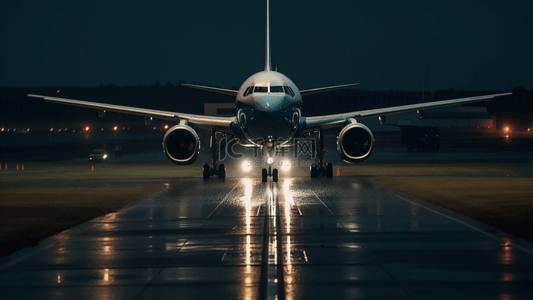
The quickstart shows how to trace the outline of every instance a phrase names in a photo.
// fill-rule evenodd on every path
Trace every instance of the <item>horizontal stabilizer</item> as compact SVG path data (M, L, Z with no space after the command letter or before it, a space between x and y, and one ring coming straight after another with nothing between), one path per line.
M180 85L187 87L204 90L217 93L229 95L234 96L236 96L238 92L237 90L232 90L219 88L203 86L198 85L188 84L183 83Z
M359 85L359 83L354 83L352 84L340 85L313 89L303 90L300 91L300 94L303 96L318 93L326 92L335 90L339 89L343 89L345 88Z

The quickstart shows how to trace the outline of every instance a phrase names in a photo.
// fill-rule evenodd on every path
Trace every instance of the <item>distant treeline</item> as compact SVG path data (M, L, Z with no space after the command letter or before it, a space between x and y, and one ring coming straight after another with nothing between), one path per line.
M85 122L98 121L97 113L93 110L49 103L35 98L28 98L26 94L36 94L121 105L198 114L203 114L204 103L230 103L235 101L234 97L185 87L168 82L163 85L159 83L152 85L127 86L103 85L92 87L0 87L0 122L4 123L21 122L48 122L60 120L65 122L80 121ZM464 91L442 90L431 92L385 91L372 91L356 88L306 96L303 100L303 114L309 116L338 113L352 111L433 101L468 97L496 93L509 92L507 91ZM533 91L518 87L512 90L513 96L485 102L476 105L487 106L488 112L499 118L512 118L527 123L533 116ZM139 121L140 117L114 113L112 118L117 121Z

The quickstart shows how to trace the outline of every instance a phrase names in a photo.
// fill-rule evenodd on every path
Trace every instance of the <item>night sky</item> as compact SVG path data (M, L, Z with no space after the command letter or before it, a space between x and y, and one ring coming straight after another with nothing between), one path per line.
M291 1L271 0L272 64L296 83L301 89L356 82L366 89L420 91L424 82L425 89L484 90L504 90L518 87L533 89L533 1L497 1L491 0L469 1ZM212 0L204 1L0 1L0 7L0 86L95 86L101 84L131 85L186 81L231 88L240 85L248 76L264 68L265 0L229 1Z

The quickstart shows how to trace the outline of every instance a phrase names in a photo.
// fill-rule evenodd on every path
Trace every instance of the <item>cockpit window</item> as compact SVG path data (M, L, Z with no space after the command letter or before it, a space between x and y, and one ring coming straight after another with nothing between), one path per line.
M253 86L249 86L243 94L244 98L245 97L251 94L253 90Z
M254 91L254 93L268 93L268 87L264 86L255 86Z
M295 95L295 94L293 90L289 87L288 86L284 86L285 93L291 95L293 98Z
M270 93L284 93L283 87L281 86L271 86L270 89Z

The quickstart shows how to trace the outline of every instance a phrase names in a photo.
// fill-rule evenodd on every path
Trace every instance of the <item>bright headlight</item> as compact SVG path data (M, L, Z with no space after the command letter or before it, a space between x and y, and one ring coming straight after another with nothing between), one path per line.
M103 157L105 160L107 157L107 155L105 153Z
M271 157L270 156L267 160L267 162L270 166L274 161L272 157Z
M244 161L242 165L242 167L243 171L247 172L251 170L252 165L251 165L250 161Z

